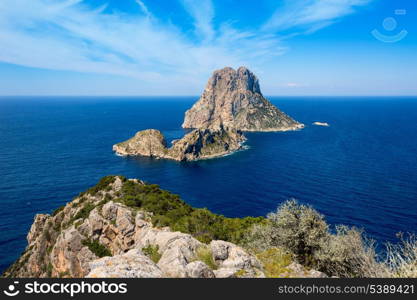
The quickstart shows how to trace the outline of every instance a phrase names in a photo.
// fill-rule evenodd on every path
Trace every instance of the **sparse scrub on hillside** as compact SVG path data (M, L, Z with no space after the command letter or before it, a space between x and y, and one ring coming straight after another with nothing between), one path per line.
M301 205L294 200L290 200L278 207L277 211L269 214L265 223L254 225L245 236L244 245L254 253L266 251L271 248L278 248L292 254L295 260L307 267L314 268L331 276L344 277L417 277L417 240L414 235L407 240L403 240L401 245L387 245L387 259L383 259L377 255L373 241L366 238L361 230L344 226L336 226L335 232L331 232L322 215L309 206Z
M404 278L417 278L417 238L415 235L411 235L405 239L401 233L400 238L402 243L397 245L389 244L387 246L387 258L385 262L389 269L393 277Z
M158 185L150 184L139 184L135 182L127 180L123 180L123 185L119 197L115 200L133 208L139 208L152 213L152 222L154 226L161 227L168 226L173 230L191 234L197 239L204 243L208 243L212 240L223 240L235 243L239 243L244 235L252 225L264 222L265 218L261 217L229 218L215 214L204 208L194 208L187 204L176 195L161 189Z
M154 263L158 263L162 255L159 252L159 246L157 245L149 245L146 247L142 248L142 252L151 259Z
M204 246L197 249L196 254L195 260L198 260L204 262L209 268L213 270L217 270L218 266L214 260L212 251L211 250L209 247Z

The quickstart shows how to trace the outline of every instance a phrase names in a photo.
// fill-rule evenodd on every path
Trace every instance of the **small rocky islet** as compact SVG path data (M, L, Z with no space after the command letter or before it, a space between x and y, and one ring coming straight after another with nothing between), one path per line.
M304 125L296 121L281 111L266 99L261 92L258 79L251 71L244 67L235 69L227 67L220 70L215 71L209 80L201 97L185 114L185 119L181 127L192 130L182 138L174 142L172 146L168 147L163 135L159 130L149 129L140 131L128 140L114 145L113 149L117 154L125 156L133 156L137 155L181 161L189 161L219 157L241 149L246 138L242 132L264 132L297 130L302 129Z

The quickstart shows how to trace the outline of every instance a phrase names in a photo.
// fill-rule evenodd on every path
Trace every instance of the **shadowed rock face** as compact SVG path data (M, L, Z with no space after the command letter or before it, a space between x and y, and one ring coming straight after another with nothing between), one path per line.
M288 116L264 98L260 90L259 83L257 77L245 67L241 67L237 70L228 67L215 71L208 82L204 91L200 99L185 114L185 119L182 128L198 128L205 127L220 123L228 127L233 127L242 131L279 131L296 130L304 127L303 124L299 123Z

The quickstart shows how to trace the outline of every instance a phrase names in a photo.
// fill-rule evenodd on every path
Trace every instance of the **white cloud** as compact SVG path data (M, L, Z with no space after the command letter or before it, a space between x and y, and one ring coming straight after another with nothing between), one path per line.
M213 19L215 15L214 10L213 4L211 0L202 0L198 1L192 0L181 0L184 7L187 11L194 19L194 24L196 31L197 35L203 38L203 41L209 42L209 41L213 40L215 33L213 26Z
M144 14L145 15L148 17L152 17L152 15L147 7L144 3L143 1L139 0L135 0L135 1L139 6L141 10Z
M275 11L270 19L266 23L264 26L264 30L284 30L296 27L305 27L310 32L318 30L331 24L340 18L349 14L353 13L356 7L368 4L372 0L285 0L283 5Z
M264 30L254 29L250 31L239 30L226 23L218 24L216 29L213 25L215 13L211 0L194 1L190 0L179 0L193 19L197 39L190 38L177 27L153 15L146 5L146 0L134 0L140 7L143 14L133 15L105 12L106 6L92 8L85 5L82 0L0 0L0 61L8 63L36 68L119 75L140 79L140 82L156 82L161 86L168 84L188 85L204 82L209 73L214 69L226 66L236 67L243 65L253 68L256 72L271 61L274 56L283 54L286 50L282 42L274 33L280 24L273 20L277 14L265 25ZM311 23L317 25L318 20L328 21L350 11L360 0L339 0L346 5L336 5L334 0L308 1L307 11L303 13L297 12L285 11L286 19L293 24ZM307 1L296 1L300 5Z

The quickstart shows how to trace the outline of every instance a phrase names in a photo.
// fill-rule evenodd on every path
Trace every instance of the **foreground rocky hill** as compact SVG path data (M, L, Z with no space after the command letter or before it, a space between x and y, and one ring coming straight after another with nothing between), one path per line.
M195 103L191 109L186 112L184 122L182 126L193 130L182 138L176 141L171 147L167 147L164 136L158 129L148 129L137 132L134 137L113 146L113 151L121 155L137 155L183 161L196 160L219 157L233 152L242 148L242 142L246 141L241 131L285 131L302 129L304 125L292 119L264 98L260 90L258 80L254 74L244 67L240 67L237 71L231 68L227 67L216 71L210 79L199 101Z
M3 276L8 277L179 277L221 278L240 277L268 277L269 251L257 256L232 242L240 240L252 225L265 223L265 218L226 218L212 213L205 209L195 209L186 204L175 195L162 190L157 185L151 185L135 179L128 179L118 176L106 176L96 186L81 194L72 201L55 211L52 215L38 213L27 236L28 246L17 261L6 270ZM285 265L280 266L278 277L325 277L323 273L307 269L287 258Z
M304 125L296 121L281 111L266 99L262 95L257 77L251 71L244 67L241 67L236 70L227 67L220 70L215 71L208 82L202 95L198 101L186 112L184 121L183 128L199 128L220 122L226 126L237 128L243 131L284 131L302 129Z

